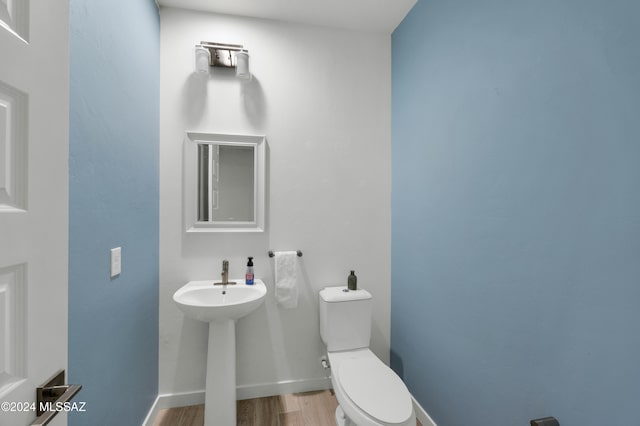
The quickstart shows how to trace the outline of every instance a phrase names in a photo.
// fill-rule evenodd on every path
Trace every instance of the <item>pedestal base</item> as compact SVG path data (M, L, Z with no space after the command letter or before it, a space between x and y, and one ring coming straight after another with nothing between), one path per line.
M236 426L236 385L235 320L209 322L208 348L206 374L205 401L205 426Z

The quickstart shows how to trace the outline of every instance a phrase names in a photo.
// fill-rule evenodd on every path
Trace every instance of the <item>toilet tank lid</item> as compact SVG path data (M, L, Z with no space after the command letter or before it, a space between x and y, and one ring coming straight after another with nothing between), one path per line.
M347 286L339 286L335 287L326 287L320 291L320 296L322 300L329 303L338 302L350 301L367 300L372 298L372 295L367 291L363 289L353 290L348 290Z

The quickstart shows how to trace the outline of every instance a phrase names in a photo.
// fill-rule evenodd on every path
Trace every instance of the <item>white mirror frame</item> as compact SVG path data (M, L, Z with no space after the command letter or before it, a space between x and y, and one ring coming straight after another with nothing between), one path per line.
M188 131L184 140L183 191L184 224L186 232L264 232L265 224L265 189L266 169L265 158L266 140L265 136L194 132ZM254 217L252 221L237 221L233 222L227 221L198 221L197 212L198 187L197 182L198 176L197 159L199 143L205 143L222 145L249 146L254 147Z

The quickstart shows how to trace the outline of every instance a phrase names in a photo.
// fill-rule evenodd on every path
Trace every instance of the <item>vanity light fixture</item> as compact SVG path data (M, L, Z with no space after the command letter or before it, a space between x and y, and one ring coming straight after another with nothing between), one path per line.
M236 70L236 77L244 79L250 79L251 75L249 67L249 57L248 50L244 49L243 45L218 43L213 42L201 41L201 43L195 46L196 68L197 72L202 73L207 73L210 67L214 67L231 68Z

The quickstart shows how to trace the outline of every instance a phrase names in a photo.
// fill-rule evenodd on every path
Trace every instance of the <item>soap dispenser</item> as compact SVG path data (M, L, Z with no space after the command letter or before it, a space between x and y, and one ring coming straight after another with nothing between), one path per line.
M246 269L245 279L245 283L248 285L253 285L254 283L254 278L253 257L248 257L247 270Z
M349 276L348 277L348 290L357 290L357 277L354 270L351 270L351 272Z

